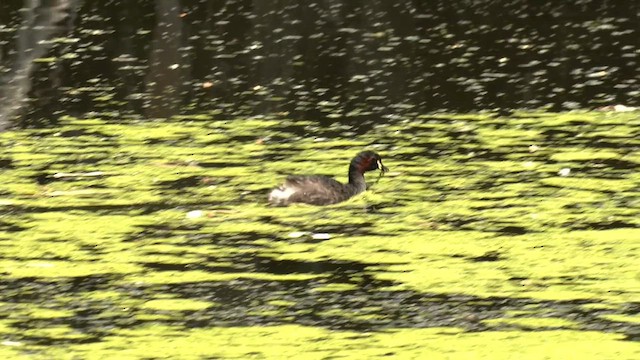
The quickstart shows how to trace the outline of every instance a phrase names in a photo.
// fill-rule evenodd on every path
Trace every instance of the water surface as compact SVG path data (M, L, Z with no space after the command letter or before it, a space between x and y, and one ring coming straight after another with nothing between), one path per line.
M372 126L322 125L302 120L216 119L209 114L158 121L127 120L107 114L85 119L63 117L56 129L20 130L0 133L0 144L5 150L0 157L0 263L1 353L8 357L65 358L145 357L214 358L280 358L304 353L311 357L432 356L510 358L523 352L561 359L579 353L582 358L637 359L640 354L640 277L639 134L638 113L580 112L558 113L516 113L507 118L487 113L462 115L434 114ZM323 173L345 181L349 158L364 148L378 151L392 171L380 179L369 172L370 190L342 204L325 207L299 206L272 208L264 201L269 190L290 173Z

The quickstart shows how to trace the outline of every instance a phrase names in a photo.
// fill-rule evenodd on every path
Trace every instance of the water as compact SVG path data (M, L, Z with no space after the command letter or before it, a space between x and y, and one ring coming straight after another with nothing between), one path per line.
M638 5L634 2L539 2L513 1L509 3L484 1L376 2L312 1L302 5L295 1L261 4L247 0L201 1L181 5L178 1L110 1L104 4L74 0L57 0L55 4L4 2L0 17L0 72L4 75L0 82L5 100L1 108L13 106L23 95L29 95L22 124L34 126L50 123L66 114L84 118L86 113L103 112L165 118L175 114L212 112L223 117L269 115L336 122L378 122L390 117L413 117L436 110L460 112L495 109L507 112L515 108L549 108L556 111L617 105L639 106L640 95L638 51ZM30 81L29 85L12 78L15 73L23 73Z
M564 348L597 343L603 346L582 353L593 358L634 358L638 353L638 305L640 277L636 263L639 246L637 113L576 112L572 113L517 113L512 116L438 114L376 126L353 138L356 130L340 124L327 129L310 122L284 119L237 121L182 117L160 122L64 118L57 129L11 131L0 135L3 148L0 238L3 329L6 355L28 354L44 357L148 356L149 347L161 349L162 356L197 357L257 356L276 357L295 351L314 351L321 357L338 354L350 357L390 353L425 357L459 346L456 356L464 357L465 352L507 359L518 347L532 352L544 343L544 353L563 354ZM391 170L367 192L341 204L326 207L300 206L273 208L266 205L267 192L288 173L319 173L345 180L348 160L363 147L378 150ZM427 348L414 344L441 344Z
M0 315L0 353L7 358L193 358L374 357L511 359L525 353L555 358L634 359L640 358L640 285L639 122L637 109L607 107L616 104L638 106L637 3L570 3L418 2L296 2L202 1L181 6L176 1L93 2L59 0L48 2L0 3L0 128L19 125L0 134ZM368 173L370 190L346 202L326 207L269 207L265 197L288 174L323 174L345 181L349 160L363 148L378 151L392 171L381 178Z

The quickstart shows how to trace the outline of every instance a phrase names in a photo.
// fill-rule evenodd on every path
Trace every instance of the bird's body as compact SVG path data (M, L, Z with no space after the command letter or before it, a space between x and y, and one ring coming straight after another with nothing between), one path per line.
M330 177L321 175L312 175L306 176L292 175L288 176L283 184L271 192L269 196L269 202L275 205L287 205L291 203L305 203L315 205L328 205L344 201L357 194L366 191L367 187L363 172L379 169L383 172L388 171L386 167L382 165L382 161L379 155L371 151L365 151L358 154L351 162L349 168L349 182L345 184L341 183Z

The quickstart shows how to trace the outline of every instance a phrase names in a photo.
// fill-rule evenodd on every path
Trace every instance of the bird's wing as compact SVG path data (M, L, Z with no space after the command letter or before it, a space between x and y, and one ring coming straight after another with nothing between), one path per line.
M284 187L296 190L289 198L289 202L301 202L318 205L326 205L344 200L344 185L330 177L317 175L315 176L287 176Z

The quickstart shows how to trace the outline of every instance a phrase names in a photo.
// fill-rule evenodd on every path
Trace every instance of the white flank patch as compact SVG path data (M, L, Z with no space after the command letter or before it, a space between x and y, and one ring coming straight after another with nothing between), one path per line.
M272 201L280 202L287 201L291 195L295 193L295 190L290 188L286 188L282 189L275 189L271 192L269 196L269 200Z

